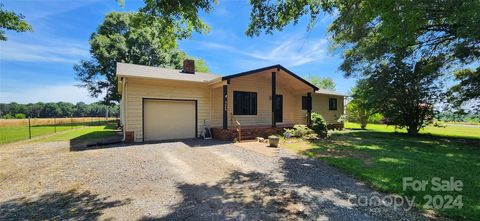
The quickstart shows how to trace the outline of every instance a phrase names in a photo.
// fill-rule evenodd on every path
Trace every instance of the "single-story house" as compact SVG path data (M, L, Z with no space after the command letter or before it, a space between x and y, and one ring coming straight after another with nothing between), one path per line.
M184 60L183 70L178 70L123 63L117 63L116 73L118 81L118 90L121 95L121 120L124 130L124 138L128 141L140 142L145 141L191 138L200 137L204 132L206 127L210 128L214 138L226 140L238 137L238 129L242 130L242 139L252 138L270 133L282 133L284 127L290 127L296 124L308 124L311 112L316 112L322 115L329 124L336 125L339 117L344 114L344 95L331 91L319 89L314 85L280 65L275 65L226 76L195 72L194 60Z

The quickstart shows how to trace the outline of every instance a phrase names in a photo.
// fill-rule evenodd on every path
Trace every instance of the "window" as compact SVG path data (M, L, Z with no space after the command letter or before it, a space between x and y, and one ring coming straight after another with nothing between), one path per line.
M250 92L234 91L233 99L234 111L234 115L257 115L257 93L255 92Z
M302 96L302 110L311 110L311 106L312 102L311 101L311 97L306 96Z
M329 110L337 110L337 99L335 98L329 98Z

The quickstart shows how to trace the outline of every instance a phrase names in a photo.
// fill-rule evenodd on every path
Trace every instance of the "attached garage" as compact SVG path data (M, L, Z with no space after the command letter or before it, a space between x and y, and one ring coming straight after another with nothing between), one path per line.
M143 127L144 141L170 140L175 139L195 138L197 133L197 100L185 100L163 99L153 99L143 98L143 121L144 129Z

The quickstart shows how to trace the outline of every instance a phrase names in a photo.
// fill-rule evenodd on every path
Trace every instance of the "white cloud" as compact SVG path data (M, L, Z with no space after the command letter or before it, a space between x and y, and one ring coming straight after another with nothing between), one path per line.
M93 98L89 96L87 90L84 88L80 88L73 85L74 84L56 85L51 85L34 87L30 87L29 89L10 92L0 91L0 103L7 103L11 102L24 103L49 102L57 102L61 101L74 103L82 101L82 102L91 103L100 100L100 98Z
M0 43L1 52L0 57L1 61L15 61L38 62L52 62L75 63L81 59L89 56L89 51L84 45L73 43L40 44L42 43L33 44L25 42L8 41Z
M239 55L245 56L254 63L263 62L261 63L280 64L291 67L299 66L305 64L315 62L321 62L327 58L328 48L328 40L322 38L320 39L299 39L292 38L282 41L277 41L255 49L243 49L220 43L210 42L200 42L201 47L208 49L221 50Z
M91 0L71 1L67 2L59 0L49 0L35 3L31 3L25 2L19 4L23 6L22 14L26 16L27 20L35 20L42 19L47 17L69 12L78 9L82 7L88 6L103 1L101 0ZM112 1L112 4L115 5L115 1Z
M250 53L252 57L259 59L285 64L289 66L297 66L312 62L319 61L325 58L327 53L328 41L325 39L319 39L312 41L304 41L294 40L290 39L280 43L279 45L275 47L270 50L264 50Z

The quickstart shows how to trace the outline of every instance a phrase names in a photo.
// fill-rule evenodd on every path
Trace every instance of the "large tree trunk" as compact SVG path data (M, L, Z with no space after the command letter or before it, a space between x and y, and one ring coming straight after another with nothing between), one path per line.
M366 130L365 129L367 125L367 121L363 120L359 123L362 125L360 125L362 130Z
M418 123L416 122L411 122L411 123L407 125L407 133L410 135L417 135L420 129L420 127Z
M366 127L368 122L368 116L366 115L366 111L362 110L359 111L360 125L362 130L365 130Z
M410 135L417 135L419 130L414 127L407 127L407 133Z

